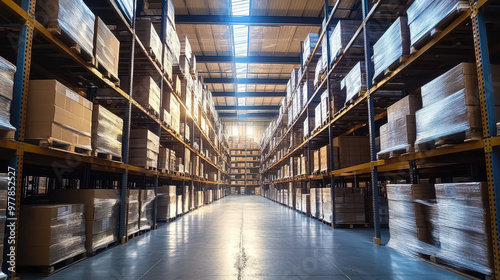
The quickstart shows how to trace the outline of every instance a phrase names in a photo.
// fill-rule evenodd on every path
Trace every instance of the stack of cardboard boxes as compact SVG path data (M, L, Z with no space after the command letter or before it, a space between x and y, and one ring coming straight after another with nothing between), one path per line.
M94 104L92 118L92 150L94 155L103 154L115 156L121 159L122 155L122 142L123 120L109 111L101 105L97 104Z
M142 230L149 230L154 225L155 221L153 221L152 217L153 205L153 201L155 198L155 194L154 190L140 190L140 211L139 216L140 214L139 229Z
M120 198L118 190L110 189L69 189L65 190L57 190L52 193L51 197L54 202L59 203L82 203L85 207L85 230L86 240L85 245L87 252L92 253L101 248L104 248L108 245L118 240L118 231L119 209Z
M335 224L366 224L365 207L365 196L360 188L335 188Z
M21 213L19 229L19 239L24 241L19 243L17 258L19 266L50 266L67 259L85 253L85 229L84 204L55 204L53 205L25 205L21 206Z
M92 103L55 80L31 80L29 86L29 95L27 108L26 139L34 139L46 141L50 144L56 142L65 144L87 150L91 150L91 139Z
M136 234L139 230L139 217L140 203L139 198L140 200L140 194L139 190L128 190L127 211L128 215L127 216L127 235Z
M158 164L159 142L159 137L155 134L147 129L132 129L130 133L129 164L141 167L148 168L157 168Z

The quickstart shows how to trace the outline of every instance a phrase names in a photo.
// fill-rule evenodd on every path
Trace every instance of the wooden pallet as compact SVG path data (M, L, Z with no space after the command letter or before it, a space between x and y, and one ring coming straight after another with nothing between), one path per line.
M415 152L415 148L414 145L410 144L407 146L409 147L397 149L390 151L382 153L378 153L377 155L378 159L386 159L395 158L406 154L413 153Z
M335 223L335 227L340 228L368 228L369 226L369 224L367 223Z
M455 11L452 12L442 20L433 28L430 30L416 42L412 45L410 49L410 53L413 54L417 52L431 40L437 34L441 32L444 27L448 26L449 23L459 15L467 11L470 7L469 1L460 1Z
M15 140L15 136L16 130L0 130L0 139L10 140L14 141Z
M157 57L153 51L154 50L150 47L145 47L147 53L151 58L158 66L159 67L161 68L161 58Z
M94 59L94 67L102 73L104 77L113 83L117 87L121 86L120 85L120 79L109 71L108 70L106 67L96 59Z
M373 78L373 82L377 82L383 79L388 76L394 71L408 59L409 55L404 55L400 57L390 65L382 72L377 76Z
M127 240L131 240L139 236L140 232L139 234L139 230L136 231L136 232L128 234L127 239Z
M51 149L71 152L81 154L87 156L91 156L91 150L87 149L86 147L82 147L76 146L68 142L56 139L51 137L52 138L44 139L26 139L26 142L31 143L38 146Z
M122 161L122 157L107 153L101 153L96 151L98 150L94 150L91 152L91 156L97 158L105 159L111 161L123 162Z
M470 129L466 131L454 134L437 138L437 139L430 140L426 142L415 144L415 152L419 153L440 148L448 147L449 146L459 144L466 142L481 140L482 138L482 131L479 129Z
M363 86L359 92L353 95L351 99L347 100L346 100L344 109L350 106L356 102L359 98L365 94L367 90L365 86Z
M477 280L491 280L493 279L492 275L489 275L470 270L466 269L462 269L454 267L451 266L441 259L433 255L430 255L419 253L419 259L423 261L434 265L441 268L461 275L470 279Z
M25 273L32 273L41 274L46 277L51 275L77 263L82 261L88 257L85 251L79 254L61 261L52 265L48 266L22 266L18 267L18 272Z
M49 22L46 27L49 32L57 37L66 44L77 54L79 55L86 60L89 64L94 65L95 65L95 60L92 53L92 50L89 52L85 50L66 33L60 26L58 22Z
M118 245L118 241L116 241L111 243L110 243L104 246L94 250L90 252L87 252L87 256L93 256L102 252L108 249L117 245Z

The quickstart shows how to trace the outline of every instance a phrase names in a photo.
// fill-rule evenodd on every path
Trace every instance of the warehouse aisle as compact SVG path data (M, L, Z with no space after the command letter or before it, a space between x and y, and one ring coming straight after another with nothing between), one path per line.
M118 280L139 279L353 279L465 279L455 274L400 254L388 248L372 245L370 241L372 234L371 229L333 229L303 215L258 196L229 196L208 206L203 207L173 222L143 236L84 261L56 274L48 279L114 279Z

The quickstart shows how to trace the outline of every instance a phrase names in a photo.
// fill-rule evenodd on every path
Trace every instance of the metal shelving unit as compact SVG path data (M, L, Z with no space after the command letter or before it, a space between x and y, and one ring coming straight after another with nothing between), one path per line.
M477 1L471 0L469 9L457 14L424 44L395 69L376 83L372 84L373 70L373 63L367 63L367 89L352 103L334 115L330 114L327 123L297 145L288 146L288 141L297 130L301 129L304 121L308 117L312 106L319 103L321 93L326 90L330 90L330 80L345 76L357 61L371 61L373 44L379 39L369 30L379 28L379 23L387 25L384 30L410 6L387 0L361 0L350 10L357 11L361 16L361 24L345 49L333 64L328 63L326 77L314 91L308 93L308 101L294 122L289 126L282 120L278 121L277 129L271 135L277 139L273 147L270 140L262 145L262 167L260 171L262 178L262 189L274 188L287 189L289 182L297 182L293 188L309 189L313 181L320 181L324 186L331 185L333 209L335 209L335 186L350 182L356 185L361 180L365 181L371 192L374 235L373 240L375 244L381 244L378 194L381 181L401 179L417 184L420 175L442 173L453 174L457 165L463 168L469 164L473 174L478 168L487 175L488 188L491 216L494 262L494 274L500 275L499 240L500 221L498 215L500 199L500 139L497 135L490 60L491 53L488 49L488 36L494 36L494 31L488 30L485 21L485 11L498 5L498 1L481 0ZM395 97L388 97L378 93L383 90L395 90L410 91L418 88L457 64L464 59L474 61L477 65L483 129L483 139L422 152L410 153L394 158L379 161L376 156L375 139L378 133L378 128L386 118L386 108L405 96ZM347 168L337 169L330 160L330 171L324 174L301 176L270 181L265 181L268 175L277 175L277 170L286 163L290 157L302 154L307 158L308 170L312 170L312 156L311 151L327 144L332 144L333 137L364 134L369 136L371 161ZM307 83L311 78L310 71L314 66L318 58L314 56L323 39L329 40L329 34L323 29L310 60L305 65L298 84ZM338 0L333 7L328 7L329 1L325 1L325 14L327 27L336 20L335 15L347 1ZM363 48L353 47L354 43L361 35L364 41ZM285 155L276 156L281 150L286 150ZM330 156L333 160L333 152L330 148ZM484 164L484 170L476 166Z
M231 175L240 176L244 178L232 179L231 187L245 187L245 193L249 193L251 192L248 187L252 188L255 194L256 187L260 186L260 180L251 178L255 176L260 175L258 172L259 166L255 166L256 163L260 163L260 154L252 154L253 152L261 150L260 149L247 147L247 144L245 140L245 148L231 148L231 157L246 158L243 160L231 160L231 163L244 163L246 167L242 168L237 166L231 168L234 170L244 169L244 172L231 172ZM236 181L241 181L243 180L246 182L243 184L238 184L232 182ZM253 165L252 167L247 166L249 163ZM243 154L240 153L243 152Z
M160 184L176 184L184 190L188 188L204 190L213 189L227 189L230 183L229 170L229 150L227 142L217 138L216 128L211 125L207 134L193 118L185 105L177 95L172 94L181 104L181 120L190 127L191 134L188 142L183 139L156 116L150 113L135 100L133 94L134 73L145 73L159 79L161 92L165 90L174 91L173 85L170 79L148 54L146 49L135 32L135 22L141 19L134 16L130 22L124 16L113 0L84 0L90 9L108 24L114 26L114 33L120 41L122 52L119 69L122 79L122 86L118 86L77 54L67 45L57 38L35 18L36 0L24 0L16 2L12 0L0 0L0 14L7 24L18 27L14 29L19 38L16 47L12 46L6 56L16 63L17 71L15 77L11 121L16 130L15 140L0 139L1 158L16 170L15 212L9 214L8 219L18 219L21 205L27 199L27 192L23 184L28 176L52 176L56 175L47 162L57 163L64 170L59 174L63 179L79 180L81 186L93 188L119 188L121 196L119 237L122 243L127 242L127 227L126 196L128 188L154 188L156 194ZM77 89L79 94L92 101L101 103L124 120L124 128L122 142L122 162L106 160L71 152L42 147L25 142L26 108L30 75L61 80ZM191 162L196 155L205 163L207 172L218 173L217 181L178 175L168 174L135 166L128 164L128 150L131 127L140 126L148 128L159 135L162 146L188 148L191 152ZM158 23L163 24L166 18L168 6L165 1L157 1L162 4L163 15ZM99 95L99 88L110 88L113 96ZM199 150L195 149L192 144L195 136L200 139ZM214 119L201 111L210 124L214 123ZM161 37L165 48L165 29L161 28ZM153 219L156 223L156 205L154 205ZM39 198L35 195L28 200L36 202ZM108 106L116 101L120 106ZM134 11L139 4L134 0ZM4 256L9 252L6 245ZM16 223L16 238L18 228ZM14 272L10 277L16 277Z

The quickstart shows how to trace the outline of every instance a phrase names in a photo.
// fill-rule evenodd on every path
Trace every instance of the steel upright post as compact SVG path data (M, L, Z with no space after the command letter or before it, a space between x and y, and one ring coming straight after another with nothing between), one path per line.
M483 138L486 166L488 189L490 215L491 223L492 245L494 264L494 275L500 275L499 237L500 227L500 220L498 215L500 203L500 148L491 146L491 138L497 135L494 94L490 60L489 55L487 33L483 11L484 8L478 10L477 6L477 1L471 1L472 16L472 23L477 71L481 112L483 132Z
M378 172L377 167L372 164L371 171L372 200L374 225L374 237L373 242L378 245L381 245L380 221L379 214L378 182ZM367 21L363 29L364 41L364 48L367 86L368 90L372 88L372 82L373 72L371 60L371 49L369 31L369 24ZM369 121L368 119L370 138L370 154L372 163L376 160L375 137L376 136L374 114L374 101L373 96L369 95L367 99L368 113ZM367 18L369 11L368 0L363 0L362 5L363 19Z
M14 78L14 82L13 97L11 105L11 120L12 124L16 129L15 140L18 141L15 154L13 153L9 159L9 176L15 177L15 211L6 211L7 221L14 221L15 225L15 244L18 244L18 237L19 225L16 221L19 219L22 193L22 177L24 157L24 151L22 142L24 142L26 118L26 107L31 64L31 56L33 35L35 23L34 18L36 0L23 0L21 4L22 9L28 12L28 19L20 28L17 49L16 72ZM12 279L17 279L15 271L15 266L10 270L7 254L10 253L11 246L5 246L3 256L5 273ZM17 246L15 250L17 253Z
M121 236L121 243L127 242L127 222L128 216L126 210L126 205L128 182L128 168L122 172L122 176L120 194L120 217L119 236ZM132 103L128 99L125 111L122 139L122 159L124 164L128 164L129 145L131 120ZM131 47L130 60L128 68L129 77L128 78L128 88L129 98L133 99L133 82L134 64L135 42L135 26L136 18L137 0L134 0L133 7L133 12L131 22L132 33L131 34Z

